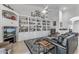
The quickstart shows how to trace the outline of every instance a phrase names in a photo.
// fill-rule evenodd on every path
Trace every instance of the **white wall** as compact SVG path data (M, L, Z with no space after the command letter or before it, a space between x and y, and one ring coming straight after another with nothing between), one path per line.
M42 10L43 8L29 4L10 4L11 7L17 12L21 15L24 15L31 16L31 12L35 11L36 10Z
M52 28L56 28L57 33L58 32L59 26L59 10L56 6L50 5L52 6L48 6L48 19L51 20L52 20L52 26L51 24ZM56 21L56 26L53 26L53 21Z
M77 21L75 21L73 25L73 30L74 32L78 32L79 34L79 20Z

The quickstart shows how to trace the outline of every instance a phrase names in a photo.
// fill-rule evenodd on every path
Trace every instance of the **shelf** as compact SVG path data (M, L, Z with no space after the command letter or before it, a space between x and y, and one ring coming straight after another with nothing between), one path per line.
M2 10L2 14L3 18L9 19L12 20L17 20L17 15L14 13L10 11L4 10Z
M20 23L20 25L19 26L21 26L21 28L20 28L22 30L22 32L25 31L25 29L23 29L25 27L26 28L26 25L28 27L28 30L26 32L33 32L33 31L48 31L48 29L49 27L47 28L47 26L50 26L50 24L49 24L51 21L48 21L44 19L44 20L42 19L42 20L34 17L26 17L26 16L24 16L24 19L26 19L27 18L27 21L26 20L23 20L23 18L22 18L22 21L25 21L23 23ZM21 19L20 20L21 20ZM23 27L23 28L22 28Z

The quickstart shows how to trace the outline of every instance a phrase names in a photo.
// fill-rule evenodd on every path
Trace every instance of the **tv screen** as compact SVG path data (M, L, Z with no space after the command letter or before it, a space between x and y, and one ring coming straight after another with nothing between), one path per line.
M11 33L16 31L16 29L14 28L9 28L8 27L7 32Z
M16 28L14 27L4 27L4 37L12 36L16 34Z

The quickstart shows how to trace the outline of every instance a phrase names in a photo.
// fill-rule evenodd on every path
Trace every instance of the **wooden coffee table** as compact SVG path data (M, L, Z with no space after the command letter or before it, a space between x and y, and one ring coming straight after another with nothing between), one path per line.
M54 45L47 40L43 39L45 40L41 40L35 43L43 47L44 49L45 47L48 51L43 52L45 53L49 53L48 52L55 47Z

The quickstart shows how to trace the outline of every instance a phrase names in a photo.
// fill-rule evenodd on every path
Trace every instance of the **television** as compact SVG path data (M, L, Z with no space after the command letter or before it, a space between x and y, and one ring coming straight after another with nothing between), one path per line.
M12 36L16 36L16 27L4 27L4 38L7 38Z

